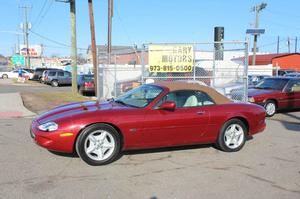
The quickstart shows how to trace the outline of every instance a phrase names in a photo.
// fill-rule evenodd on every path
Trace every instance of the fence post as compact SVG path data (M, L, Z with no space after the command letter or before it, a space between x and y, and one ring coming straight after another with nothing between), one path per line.
M114 97L117 97L117 56L118 55L114 54L114 63L115 61L114 68Z
M212 87L215 88L215 85L216 73L215 58L216 52L215 43L214 41L213 54L213 78Z
M144 74L145 70L144 72L145 69L144 58L145 44L142 44L141 57L141 84L144 84Z
M194 42L193 47L193 69L194 67L193 74L193 79L195 82L196 78L196 69L195 56L195 50L196 52L195 48L196 44Z
M244 94L243 98L244 102L247 102L248 100L248 40L246 40L244 44L245 44L245 61L244 59L245 63L243 64L245 64L244 69Z

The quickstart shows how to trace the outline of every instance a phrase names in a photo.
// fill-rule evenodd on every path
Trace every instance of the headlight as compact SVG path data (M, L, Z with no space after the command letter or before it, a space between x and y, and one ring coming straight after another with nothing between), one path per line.
M254 103L255 101L256 100L252 97L248 97L248 102Z
M58 125L54 122L48 122L43 124L42 124L38 126L38 129L42 131L47 131L49 132L54 131L58 129Z

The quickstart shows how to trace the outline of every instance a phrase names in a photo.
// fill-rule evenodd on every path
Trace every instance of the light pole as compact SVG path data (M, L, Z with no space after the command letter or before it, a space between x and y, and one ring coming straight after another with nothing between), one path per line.
M258 5L257 5L252 8L252 11L254 11L256 15L254 16L256 16L255 23L255 29L258 29L259 27L259 15L260 11L261 11L266 8L267 4L266 3L262 3ZM253 48L252 65L255 65L256 59L256 53L257 43L257 39L258 35L256 33L254 36Z

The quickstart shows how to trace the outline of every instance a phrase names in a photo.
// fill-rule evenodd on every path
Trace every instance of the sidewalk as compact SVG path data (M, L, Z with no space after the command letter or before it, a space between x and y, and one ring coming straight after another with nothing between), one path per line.
M4 94L0 94L0 119L22 117L34 117L36 114L30 111L24 107L23 102L19 93L2 93Z

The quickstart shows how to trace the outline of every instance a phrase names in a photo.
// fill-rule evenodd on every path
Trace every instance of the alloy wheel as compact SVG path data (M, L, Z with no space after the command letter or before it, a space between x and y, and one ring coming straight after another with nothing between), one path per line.
M91 159L97 161L102 161L107 159L110 158L113 153L115 149L116 144L114 139L111 133L107 131L103 130L97 130L93 132L89 134L89 135L86 139L84 145L84 150L87 156Z
M232 124L228 126L224 134L224 141L227 147L231 149L235 149L239 147L240 147L244 140L244 131L242 127L238 124Z

